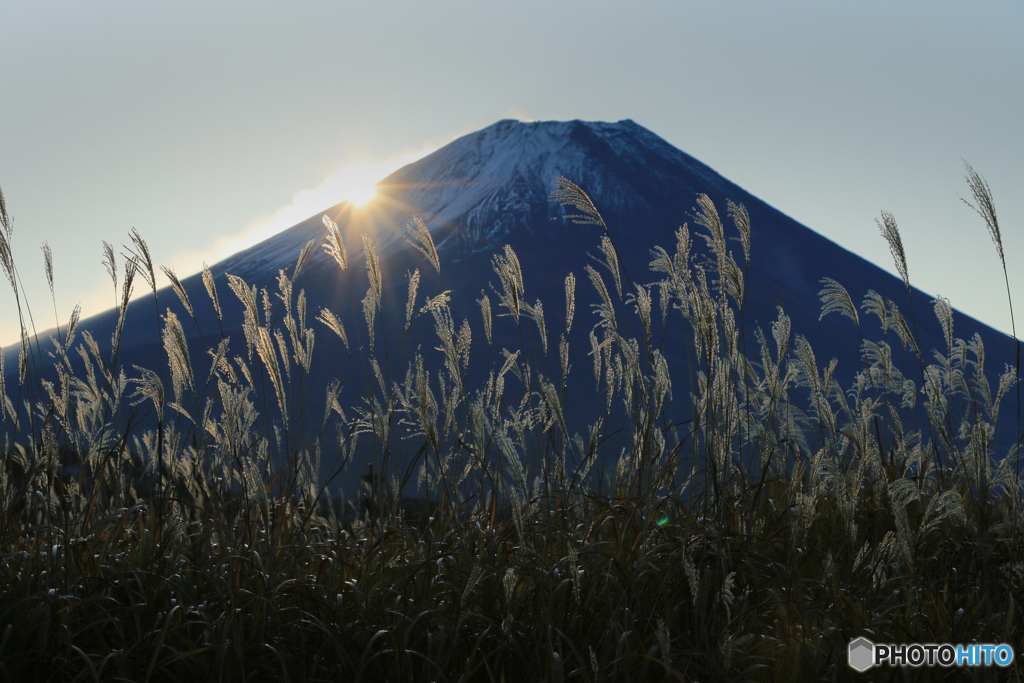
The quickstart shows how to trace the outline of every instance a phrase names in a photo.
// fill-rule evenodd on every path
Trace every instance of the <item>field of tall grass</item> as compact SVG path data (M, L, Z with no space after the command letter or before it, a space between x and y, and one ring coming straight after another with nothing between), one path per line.
M171 312L160 317L161 356L146 367L119 363L120 336L130 294L141 279L156 299L158 271L143 239L134 231L121 259L104 243L106 266L123 303L110 346L77 329L77 310L47 344L28 333L30 316L10 248L11 222L1 199L0 261L21 310L23 330L17 385L0 386L0 681L219 680L388 681L773 681L859 679L847 665L847 643L861 635L876 642L1005 643L1023 649L1024 515L1021 506L1019 358L986 359L981 338L956 339L950 304L936 298L933 311L906 311L874 292L850 294L839 281L822 281L822 315L842 315L861 342L863 364L851 386L839 386L827 349L812 349L781 308L769 329L751 331L744 311L752 226L743 207L698 197L691 221L672 244L653 250L649 273L626 272L597 208L582 189L562 178L551 197L594 228L595 266L566 277L564 298L528 303L518 257L510 247L493 255L493 283L470 322L455 318L440 259L426 226L416 221L407 231L436 290L422 293L420 271L409 274L405 327L433 326L443 365L416 354L399 368L384 328L381 265L369 235L359 257L368 279L359 331L334 310L311 311L292 283L316 246L309 244L273 292L257 291L237 277L220 293L209 270L203 280L219 316L221 296L236 296L244 306L244 337L209 345L211 373L196 374L181 320ZM891 680L1021 680L1018 661L1008 669L871 671ZM350 368L371 379L361 404L340 405L342 374L322 397L301 390L313 374ZM971 201L992 237L1005 274L1000 231L988 185L968 166ZM583 427L566 418L568 374L591 377L594 413ZM352 347L353 364L317 363L315 337L357 335L371 343ZM593 289L596 315L588 347L570 346L570 330L591 320L576 310L577 288ZM919 348L916 319L936 315L945 332L945 349ZM909 291L907 260L894 218L884 212L879 222ZM326 249L343 269L352 265L339 228L326 219ZM492 348L483 374L467 373L473 336ZM338 491L338 475L355 467L362 473L363 491ZM498 349L494 327L509 325L522 344ZM688 367L671 369L665 348L686 348ZM193 303L172 270L163 269L189 314ZM1018 436L1012 444L997 440L997 421Z

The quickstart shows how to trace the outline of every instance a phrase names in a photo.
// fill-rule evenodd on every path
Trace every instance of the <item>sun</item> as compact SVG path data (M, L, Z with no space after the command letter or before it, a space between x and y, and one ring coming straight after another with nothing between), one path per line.
M426 147L380 161L362 161L346 164L313 188L302 190L293 195L291 203L250 223L241 232L216 238L214 246L182 255L179 259L179 270L198 270L203 261L215 262L250 247L286 229L312 218L319 224L319 214L346 200L356 207L362 207L371 203L376 196L377 183L396 170L434 151L435 147Z
M322 181L317 187L297 193L294 198L293 206L302 208L296 213L311 213L323 210L343 201L347 201L356 206L363 206L373 201L376 196L377 184L391 173L431 152L433 148L420 149L379 161L355 161L340 167L330 176Z
M325 199L329 196L336 202L346 200L357 206L365 204L372 200L376 193L376 184L382 177L379 165L365 162L356 162L344 166L328 179L318 188L318 194Z
M349 202L356 206L361 206L373 200L376 195L376 181L369 182L362 180L357 182L346 183L344 195Z

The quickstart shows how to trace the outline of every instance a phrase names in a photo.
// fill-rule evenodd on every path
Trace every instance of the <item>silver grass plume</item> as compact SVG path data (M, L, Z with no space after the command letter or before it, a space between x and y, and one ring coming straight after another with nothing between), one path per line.
M131 405L136 406L148 400L152 402L154 407L158 412L162 412L164 404L164 388L163 383L159 375L150 369L134 365L133 368L141 373L141 377L137 379L133 380L137 387Z
M525 288L523 274L520 262L517 255L510 245L505 245L503 249L504 254L502 258L502 270L516 290L520 295L525 294Z
M456 341L456 352L464 371L468 366L469 358L471 347L471 328L468 321L464 319L463 320L459 330Z
M962 201L979 215L984 221L997 251L998 256L1005 269L1005 259L1000 228L998 222L993 198L990 187L982 176L968 163L964 161L966 179L975 203L973 203L962 197Z
M347 269L347 251L345 247L338 226L326 215L322 215L322 221L327 230L327 241L324 247L326 252L333 257L339 265L342 270Z
M234 382L233 371L227 361L227 354L229 339L222 339L216 350L212 349L207 349L207 354L211 360L210 381L212 382L213 376L220 371Z
M212 302L216 312L218 320L222 320L222 313L213 275L208 265L204 262L203 264L202 279L207 292Z
M250 289L243 279L233 274L227 274L229 286L242 303L244 308L244 316L243 331L246 338L247 348L251 349L255 344L255 329L259 323L256 287L254 286Z
M304 290L300 290L297 299L296 307L297 321L298 326L306 332L311 332L311 330L305 330L307 309L307 299Z
M361 302L368 333L370 348L374 347L375 333L374 322L378 308L373 288L371 285Z
M119 305L117 322L115 328L112 340L112 347L115 351L119 348L121 336L126 316L128 304L134 287L134 279L138 269L137 264L131 260L126 260L124 265L125 271L121 287L121 295Z
M934 312L943 330L947 346L947 352L952 356L953 344L953 321L952 310L949 301L941 296L937 296L933 302Z
M12 231L12 227L9 215L7 210L6 201L3 193L2 186L0 186L0 226L7 235L9 237Z
M461 390L461 379L458 368L459 360L456 348L454 325L447 299L435 306L430 311L435 321L435 332L442 345L439 349L444 352L447 366L453 379L458 383Z
M281 411L285 428L287 429L289 425L283 374L282 375L275 348L267 328L259 326L254 335L254 341L258 354L270 376Z
M545 322L543 312L542 302L539 298L534 305L529 310L530 315L536 323L541 340L543 351L546 356L548 347L548 342Z
M367 269L367 273L374 303L379 309L381 305L382 289L382 276L380 268L380 264L374 243L368 236L364 234L362 240Z
M646 335L650 336L651 328L651 315L652 301L650 293L646 287L642 286L637 288L637 292L636 296L630 295L627 300L628 303L634 303L638 314L640 318Z
M245 384L249 387L253 387L255 386L250 368L243 358L239 357L235 357L235 361L241 374L245 380ZM234 381L234 377L232 377L232 381Z
M2 187L0 187L0 227L2 227L2 231L0 231L0 265L11 284L16 290L16 283L14 269L13 256L10 245L10 241L13 231L13 225L8 214L5 199L3 194Z
M595 381L599 386L602 370L602 347L593 329L589 332L589 337L591 348L589 355L593 356Z
M150 286L155 294L157 290L154 265L148 246L136 228L133 227L130 233L130 238L135 248L127 247L129 253L124 256L136 262L143 277Z
M615 284L618 296L621 298L622 294L622 289L620 267L617 253L612 242L607 235L603 235L601 240L600 249L605 257L604 265L608 269L612 276Z
M672 289L678 280L679 276L675 269L673 260L662 246L655 245L651 251L652 259L649 264L649 268L652 272L661 273L667 276L661 283L667 289Z
M407 226L407 232L409 236L405 239L420 252L434 267L436 271L440 274L440 265L438 253L429 230L423 221L418 217L414 217L412 223Z
M169 364L175 401L180 404L183 386L192 389L195 385L187 344L180 321L173 312L168 311L164 319L163 341Z
M1009 364L1005 364L1003 373L1000 376L996 396L993 401L992 416L992 422L995 423L995 418L997 414L999 405L1002 399L1008 391L1016 382L1016 372Z
M13 265L13 258L10 247L8 237L0 230L0 266L3 270L5 276L13 288L17 291L15 275Z
M891 299L886 299L887 304L889 311L889 317L893 321L890 327L896 331L904 346L910 346L920 358L921 356L921 351L916 339L916 335L912 331L908 323L895 303Z
M415 307L416 298L420 277L420 272L417 267L409 276L408 291L406 306L406 329L410 327Z
M606 413L610 411L612 403L618 384L624 381L621 358L617 353L614 357L614 363L610 362L606 362L606 396L605 409Z
M586 265L585 269L595 289L601 297L602 303L595 306L601 319L601 324L617 331L617 323L610 295L601 275L592 266Z
M442 309L446 308L451 300L451 290L446 290L435 296L428 298L425 304L420 310L418 315L422 315L428 313L434 314Z
M892 327L889 318L888 308L882 295L874 290L869 290L865 296L861 306L865 313L875 315L879 320L883 335Z
M564 387L564 383L569 371L569 343L564 334L560 338L559 350L560 364L563 381L563 389Z
M289 383L291 382L291 375L290 364L288 360L289 357L287 343L284 334L280 329L276 329L274 333L274 339L277 343L279 352L283 363L286 377Z
M118 287L117 269L115 256L113 248L111 244L103 240L103 245L104 255L103 264L107 272L112 279L116 296L116 291Z
M1003 270L1010 312L1011 330L1015 342L1016 370L1019 375L1021 364L1021 345L1017 336L1011 295L1000 229L995 209L994 199L990 187L982 176L975 171L965 160L966 179L974 197L975 205L964 199L963 201L980 215L984 221L996 248ZM1017 433L1021 434L1021 410L1020 385L1018 381L1017 388ZM1015 469L1020 472L1021 445L1019 438L1016 447ZM1019 489L1019 473L1017 485Z
M193 309L187 293L180 280L176 275L173 269L167 266L161 266L161 269L170 281L173 289L186 310L190 316L195 317Z
M667 360L659 350L655 349L653 353L654 379L654 395L656 399L655 405L660 408L664 403L666 398L671 398L672 394L671 377L668 366Z
M911 528L906 509L911 502L920 502L921 492L917 485L911 480L904 477L890 482L887 488L889 497L892 502L892 508L897 530L897 538L906 561L910 562L914 556L913 548L916 540L916 535Z
M771 326L772 335L776 345L777 352L778 364L781 365L782 361L788 356L790 343L791 327L791 321L780 305L777 309L778 316Z
M512 597L517 583L516 576L516 570L512 567L507 567L502 580L504 596L505 594L506 603L513 604Z
M963 523L966 519L963 503L959 490L948 490L939 494L932 496L925 510L921 523L922 531L926 533L939 527L944 520L951 519L958 523Z
M489 345L492 344L492 315L489 297L484 293L478 301L481 309L481 313L483 321L485 334Z
M308 260L309 256L317 240L309 240L302 249L297 259L296 265L292 275L292 282L296 278Z
M511 246L504 245L504 254L496 254L492 256L492 268L498 276L502 287L501 291L495 290L499 298L499 303L510 311L517 325L520 323L521 301L524 291L524 287L521 267L517 256Z
M575 277L573 273L569 273L565 280L566 314L566 333L568 334L571 330L574 315L575 305Z
M54 287L53 264L52 251L48 243L44 241L41 247L44 255L44 268L47 281L52 295L54 292Z
M566 214L566 218L577 224L592 225L597 225L607 230L607 226L593 202L584 190L574 183L561 175L556 181L556 189L550 195L551 200L563 206L571 206L582 213L576 214Z
M293 280L287 277L283 269L279 269L277 279L278 291L276 295L285 307L284 318L287 320L291 315L293 287ZM266 320L270 322L271 318L268 314Z
M684 224L676 233L677 244L675 255L671 257L663 247L655 246L652 250L652 260L649 267L653 272L662 273L666 276L657 284L660 289L660 306L663 321L667 320L669 309L675 299L676 305L685 311L688 307L687 282L692 283L692 278L689 268L689 258L690 242L688 226Z
M831 278L825 277L820 280L824 286L819 293L819 297L822 303L822 310L819 321L832 312L838 312L850 318L859 328L859 314L848 292L843 285Z
M881 220L876 219L876 223L879 227L881 233L886 240L890 248L891 253L894 259L896 267L907 288L910 288L906 257L904 248L897 224L892 213L884 211L881 214Z
M21 333L19 357L19 385L23 385L27 374L29 357L28 350L28 333L26 328L22 324Z
M702 235L715 256L719 281L720 295L728 294L738 302L743 298L743 275L728 249L722 222L716 206L707 194L700 194L697 198L698 207L694 215L695 222L709 230L710 235Z
M516 362L520 354L520 351L516 351L512 353L508 353L507 350L503 349L506 354L505 360L497 376L497 382L502 382L505 375L511 370L516 367Z
M723 225L716 206L707 194L701 193L697 198L697 210L694 215L694 219L697 224L707 228L711 237L705 236L705 238L717 257L721 259L725 257L727 251Z
M81 311L81 304L76 304L73 309L67 326L65 348L70 349L80 317Z
M750 261L750 244L751 226L749 214L743 204L736 204L731 200L727 200L727 213L733 220L736 227L740 234L740 240L744 250L745 260L748 265Z

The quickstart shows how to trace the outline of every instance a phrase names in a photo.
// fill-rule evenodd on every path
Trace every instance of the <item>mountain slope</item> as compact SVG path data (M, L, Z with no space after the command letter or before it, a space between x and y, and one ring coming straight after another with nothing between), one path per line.
M587 192L605 219L628 278L640 286L659 279L648 268L653 246L674 250L678 227L689 221L695 250L701 259L708 255L692 218L697 195L708 194L725 220L727 199L747 208L752 226L750 262L743 273L746 289L739 326L756 359L756 329L768 331L783 306L795 333L807 337L824 367L833 356L838 360L836 378L846 387L863 367L858 333L849 320L834 314L819 321L821 278L830 277L845 285L856 303L871 289L896 303L910 316L904 283L786 216L632 121L614 123L562 122L523 123L505 120L459 139L382 180L376 200L361 208L342 203L324 212L338 225L348 250L350 268L344 272L322 247L325 231L319 214L211 268L224 315L219 321L199 274L182 281L197 317L194 325L172 290L160 290L156 308L150 298L130 304L118 359L124 367L152 367L162 351L154 311L172 311L180 318L197 379L209 372L208 351L227 337L231 353L243 355L259 370L260 357L246 346L241 305L227 278L239 277L249 286L276 292L279 272L291 274L303 245L316 243L293 287L306 293L306 324L315 330L314 369L306 379L289 384L289 394L310 404L289 422L300 449L323 444L317 421L330 379L342 381L340 401L350 425L356 407L381 387L368 358L378 358L384 385L401 384L419 352L428 368L442 368L446 360L429 310L406 330L408 278L418 268L423 282L412 313L422 312L427 296L449 290L452 331L469 321L467 387L483 387L503 347L534 355L545 376L558 376L557 348L565 328L565 277L574 272L577 284L576 322L565 338L577 354L564 393L568 420L574 429L586 431L596 402L587 352L598 297L588 283L587 266L594 264L602 233L598 227L565 221L566 209L549 199L557 178L567 177ZM486 294L497 317L500 288L491 257L509 245L518 256L523 273L525 305L542 301L547 326L495 318L493 343L488 344L481 328L481 301ZM680 421L690 416L692 342L666 333L662 350L674 377L673 407ZM376 245L382 273L381 312L374 320L375 337L367 335L363 301L369 285L361 236L367 234ZM955 333L964 339L980 333L992 358L1009 359L1012 348L1009 338L958 314ZM928 296L916 291L912 300L923 348L946 348ZM440 275L407 240L406 226L417 217L428 226L440 258ZM112 312L84 321L107 355L116 317ZM253 400L264 414L275 415L277 399L269 378L264 376ZM347 347L315 318L322 309L333 310L350 334ZM284 306L271 294L262 325L280 330ZM337 479L352 487L366 462L352 462ZM358 459L389 446L364 440ZM866 336L877 337L878 324L865 322ZM16 368L16 351L7 351L6 368ZM915 360L902 368L915 380ZM741 246L736 242L730 247L743 264ZM152 416L140 411L141 424L152 424ZM627 315L627 324L635 334L640 326ZM276 439L267 429L263 436L268 443ZM216 396L213 382L204 395ZM611 287L610 274L598 267Z

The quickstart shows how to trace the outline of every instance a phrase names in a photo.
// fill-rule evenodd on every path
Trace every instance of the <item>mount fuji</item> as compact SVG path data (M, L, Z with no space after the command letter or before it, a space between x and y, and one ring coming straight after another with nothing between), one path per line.
M157 307L149 297L131 302L126 312L118 361L122 368L166 366L157 316L173 312L180 320L197 379L207 377L211 365L208 350L228 338L230 352L256 360L245 339L243 305L230 286L229 276L240 278L248 287L271 292L264 322L281 330L281 301L274 297L282 271L290 277L300 252L312 240L313 245L294 283L294 293L305 291L306 325L316 330L311 371L301 387L293 382L290 391L312 398L310 413L292 421L293 430L316 430L330 378L341 379L339 405L347 416L380 386L364 359L373 355L393 382L402 383L418 352L430 368L446 363L430 313L406 329L409 280L416 271L423 284L411 313L421 313L429 297L447 291L454 328L469 320L467 386L485 384L495 358L501 367L501 348L552 349L544 367L557 376L559 334L565 330L565 277L573 272L577 283L576 321L565 340L576 350L565 402L570 423L583 430L595 400L588 354L598 300L584 270L600 256L601 228L566 219L571 210L550 199L557 180L564 176L586 191L603 217L625 273L639 286L658 280L649 268L655 245L673 250L680 226L693 220L697 196L705 193L724 215L727 200L743 206L750 216L751 234L742 330L752 345L756 328L768 331L782 308L791 320L793 333L805 336L824 364L836 357L836 379L845 387L863 367L860 340L850 320L838 315L821 316L822 278L831 278L844 285L857 303L870 289L908 309L907 291L902 281L793 220L631 120L615 122L523 122L504 120L458 139L380 181L375 199L362 207L344 202L210 267L222 312L220 319L199 274L181 280L194 312L195 325L171 288L159 290ZM509 317L499 318L494 257L508 246L517 256L522 271L524 303L542 302L549 328L543 332L530 322L528 339ZM964 315L956 314L956 335L966 339L978 333L992 359L1011 359L1014 340ZM374 339L367 337L363 301L369 285L362 235L374 243L382 282ZM932 297L914 289L912 296L923 351L947 346L932 311ZM677 380L673 401L685 413L688 353L685 342L669 340L662 351ZM78 334L88 329L104 354L109 354L118 314L113 310L81 322ZM408 239L407 226L419 218L429 231L439 258L440 273ZM324 215L334 222L347 249L348 268L344 271L324 248ZM347 345L314 318L321 309L332 310L347 331ZM492 342L481 331L481 302L487 295L495 313ZM17 383L18 349L6 350L7 386ZM269 382L264 396L253 396L258 409L272 415L277 407ZM343 486L355 485L365 463L352 462L339 477ZM153 426L142 405L126 425ZM693 249L706 251L698 238Z

